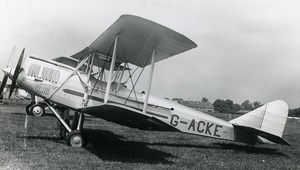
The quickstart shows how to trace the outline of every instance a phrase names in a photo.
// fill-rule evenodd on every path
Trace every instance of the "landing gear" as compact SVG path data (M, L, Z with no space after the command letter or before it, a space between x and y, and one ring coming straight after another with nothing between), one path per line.
M71 127L72 131L71 132L67 134L66 139L66 143L68 146L77 147L82 147L86 145L87 144L84 139L84 134L83 136L82 130L84 119L84 114L82 113L75 112L73 118L73 119Z
M80 147L84 146L84 139L81 132L77 130L72 130L67 136L66 138L66 142L68 146L76 147Z
M31 106L29 110L31 111L29 111L32 115L37 116L43 116L45 113L45 109L43 105L39 104L34 104L36 105Z
M45 105L41 104L43 103L39 103L35 104L34 102L31 103L26 106L26 113L27 115L42 116L45 114Z
M61 126L60 129L60 139L66 139L68 133L69 133L65 127ZM69 125L70 125L69 120L70 119L65 119L65 122Z
M76 147L82 147L86 145L87 144L84 139L83 135L82 130L84 119L84 114L75 112L74 117L72 122L72 126L70 128L70 123L69 119L63 119L61 115L47 102L46 103L49 108L54 114L60 122L62 125L60 133L61 138L63 138L66 140L66 144L69 146Z
M31 115L30 109L32 105L33 107L34 103L31 103L27 105L26 108L26 113L27 115Z

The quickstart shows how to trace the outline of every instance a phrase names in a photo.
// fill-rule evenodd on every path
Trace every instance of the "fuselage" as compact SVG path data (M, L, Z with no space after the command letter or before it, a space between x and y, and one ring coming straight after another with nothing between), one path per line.
M25 61L22 67L23 68L17 80L18 85L30 93L54 102L76 110L81 108L98 106L108 104L113 104L142 115L155 118L175 128L182 132L221 139L234 140L234 128L232 124L228 122L209 115L184 106L172 101L151 96L149 98L146 112L142 111L145 99L145 94L136 92L136 93L133 92L121 83L113 82L110 90L108 103L104 103L105 92L107 83L104 81L98 80L92 76L88 79L88 74L79 70L75 71L75 68L55 61L43 59L37 57L29 56ZM84 98L87 93L89 97L84 99Z

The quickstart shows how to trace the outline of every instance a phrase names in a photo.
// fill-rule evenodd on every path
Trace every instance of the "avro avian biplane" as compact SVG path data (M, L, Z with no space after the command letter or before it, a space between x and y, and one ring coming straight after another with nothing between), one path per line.
M69 57L62 57L50 60L32 56L25 57L23 65L24 48L15 69L8 67L3 70L5 74L3 80L2 87L9 77L12 81L10 94L16 86L34 95L44 99L43 104L34 102L26 107L26 112L44 112L44 107L48 106L63 126L66 132L66 144L76 147L84 146L84 138L82 134L82 127L84 120L84 113L122 125L143 130L166 131L182 132L190 134L251 144L268 143L275 143L289 145L282 137L288 113L288 105L283 101L279 100L266 104L255 110L228 122L165 99L160 99L150 95L153 74L155 63L197 47L195 43L183 35L154 22L140 17L129 15L123 15L117 20L91 44L81 51ZM149 66L148 80L146 84L145 92L136 92L134 82L131 89L126 87L124 80L124 72L131 74L130 64L143 68ZM72 109L76 111L71 126L68 120L64 120L56 108ZM109 77L104 77L106 72ZM1 86L1 94L3 89Z

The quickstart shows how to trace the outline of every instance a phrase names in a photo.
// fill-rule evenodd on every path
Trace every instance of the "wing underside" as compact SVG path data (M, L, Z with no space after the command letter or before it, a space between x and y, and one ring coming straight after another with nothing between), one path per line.
M165 131L178 131L178 130L166 123L154 117L146 115L141 112L135 111L135 109L131 109L128 107L116 104L107 104L99 106L98 106L79 109L81 111L88 114L108 121L122 125L133 128L137 128L143 130Z

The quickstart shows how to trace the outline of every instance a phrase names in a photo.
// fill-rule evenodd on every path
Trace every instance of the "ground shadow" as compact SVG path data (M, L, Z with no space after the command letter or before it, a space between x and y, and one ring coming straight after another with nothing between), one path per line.
M17 113L12 113L10 114L17 115L27 115L25 113L21 112L15 112Z
M283 153L278 151L277 149L271 148L266 148L259 146L258 147L254 146L253 147L245 144L231 143L221 143L223 142L215 143L207 143L206 145L202 144L187 144L167 143L163 142L155 143L139 142L142 144L150 146L150 145L157 146L179 147L194 148L205 149L209 149L228 150L232 150L249 153L252 154L261 154L272 155L283 156L287 156L287 155Z
M148 147L148 143L133 141L127 141L123 136L117 135L109 131L98 130L88 129L83 129L85 139L88 141L87 146L84 148L88 151L103 160L123 162L130 163L138 163L159 164L157 163L166 164L173 164L173 162L168 160L168 158L175 158L172 154ZM58 137L40 136L26 136L20 135L19 138L42 140L50 141L62 144L66 142Z
M100 159L105 160L124 162L137 163L141 163L156 164L160 163L165 164L173 164L173 162L168 160L168 158L175 158L172 154L148 147L146 143L134 141L127 141L123 136L117 135L109 131L98 130L88 129L84 129L85 135L89 143L86 147L87 150L92 153L99 157Z
M259 146L251 146L243 144L229 143L214 143L212 144L220 146L222 149L231 150L229 149L234 150L248 153L259 154L273 155L282 156L287 156L287 155L281 152L276 149L272 148L267 148Z

